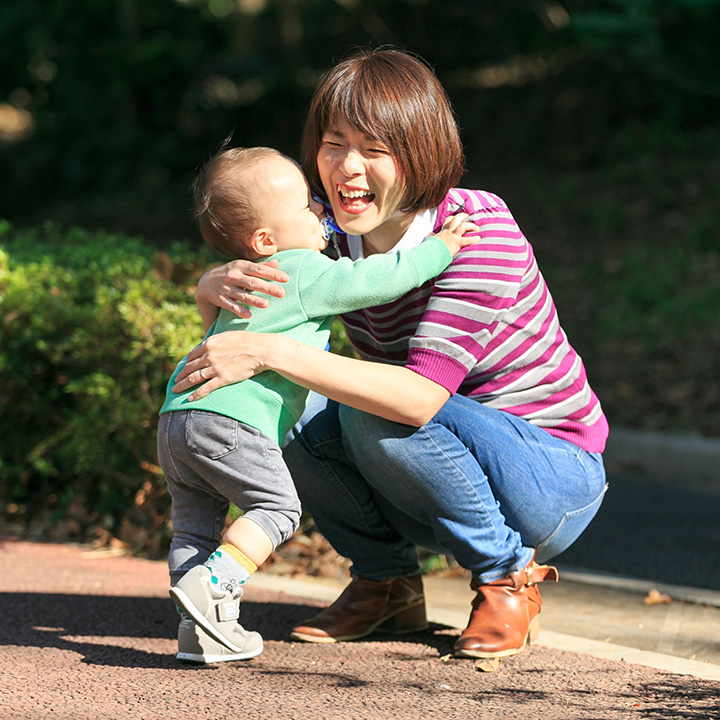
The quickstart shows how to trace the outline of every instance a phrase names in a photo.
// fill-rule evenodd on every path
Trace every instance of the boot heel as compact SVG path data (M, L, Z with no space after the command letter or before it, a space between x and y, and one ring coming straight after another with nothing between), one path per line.
M527 644L531 645L536 643L538 641L540 634L540 619L537 615L532 621L529 628L528 633L527 640Z
M411 633L427 629L428 625L426 614L425 602L419 604L401 611L391 617L378 627L385 631L397 634Z

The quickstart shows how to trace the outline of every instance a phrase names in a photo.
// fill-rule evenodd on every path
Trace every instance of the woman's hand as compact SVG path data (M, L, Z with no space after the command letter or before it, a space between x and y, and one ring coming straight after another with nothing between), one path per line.
M264 263L257 263L244 260L235 260L207 271L199 281L195 297L204 321L213 319L217 314L217 308L225 308L242 318L249 318L251 313L248 307L266 308L269 300L256 294L259 293L280 298L284 296L285 290L274 282L285 283L288 279L287 273L277 270L277 259Z
M212 336L192 350L188 355L187 362L176 378L176 383L171 390L176 393L184 392L192 387L199 385L188 398L190 402L204 397L217 388L247 379L264 370L263 363L263 351L267 344L272 341L273 335L240 331L228 331Z

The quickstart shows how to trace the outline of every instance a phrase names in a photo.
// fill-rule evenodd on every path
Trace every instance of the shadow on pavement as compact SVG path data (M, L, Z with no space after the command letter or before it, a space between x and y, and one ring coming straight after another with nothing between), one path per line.
M175 656L139 649L137 639L155 639L176 640L178 616L170 599L66 594L24 593L0 593L0 606L4 611L4 621L0 628L0 646L14 646L61 649L81 654L85 664L148 668L178 668ZM266 643L291 643L289 636L292 627L316 613L318 607L303 604L247 601L241 605L241 621L245 626L261 633ZM426 632L402 636L403 642L420 643L435 650L440 656L451 652L455 637L441 634L451 628L433 623ZM377 633L370 641L379 643L396 639L396 636ZM415 660L415 655L408 655L407 660ZM182 665L191 670L198 666Z

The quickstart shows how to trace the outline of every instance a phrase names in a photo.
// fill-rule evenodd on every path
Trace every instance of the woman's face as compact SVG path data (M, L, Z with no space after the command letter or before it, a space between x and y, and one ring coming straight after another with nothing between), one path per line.
M394 239L391 245L400 240L412 217L398 209L402 201L405 189L402 174L389 148L383 142L370 138L346 122L340 122L324 131L317 157L319 176L331 205L337 223L344 232L369 238L382 237L385 242Z

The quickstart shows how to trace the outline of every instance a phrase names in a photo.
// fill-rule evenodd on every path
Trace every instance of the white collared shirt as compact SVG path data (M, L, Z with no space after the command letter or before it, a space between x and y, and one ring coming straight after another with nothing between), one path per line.
M385 254L394 254L403 249L416 247L433 232L437 216L437 207L418 213L414 218L412 222L400 240L391 248ZM362 236L352 235L348 235L347 240L350 257L353 261L364 258L362 242Z

